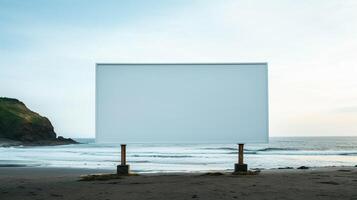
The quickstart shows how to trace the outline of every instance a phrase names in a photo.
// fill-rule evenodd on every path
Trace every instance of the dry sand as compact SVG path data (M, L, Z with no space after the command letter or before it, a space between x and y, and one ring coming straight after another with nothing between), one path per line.
M24 200L28 199L45 200L49 199L102 200L136 199L140 200L147 199L167 200L180 199L204 199L208 200L229 199L295 199L349 199L347 200L357 199L357 167L340 167L318 168L303 170L292 169L274 170L264 170L258 175L253 175L247 176L226 174L218 176L197 174L155 174L124 177L120 179L101 181L79 181L79 175L103 172L104 173L111 173L107 171L79 169L44 168L0 167L0 200Z

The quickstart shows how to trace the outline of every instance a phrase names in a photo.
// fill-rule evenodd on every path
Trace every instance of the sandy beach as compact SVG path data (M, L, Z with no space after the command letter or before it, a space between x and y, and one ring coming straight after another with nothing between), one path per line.
M0 167L0 200L53 199L69 199L80 200L103 199L103 200L118 199L237 199L349 199L347 200L357 199L357 167L336 167L312 168L304 170L292 169L284 169L264 170L258 175L232 175L227 173L222 175L192 174L141 174L137 176L130 176L112 180L98 181L79 181L81 175L101 173L111 173L113 171L80 169L55 168Z

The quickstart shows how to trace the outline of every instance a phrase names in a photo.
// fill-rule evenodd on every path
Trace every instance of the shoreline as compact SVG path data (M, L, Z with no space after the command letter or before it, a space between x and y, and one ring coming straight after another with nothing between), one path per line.
M23 169L21 170L30 171L68 171L90 173L111 173L109 172L116 173L116 168L111 169L103 168L95 168L73 167L61 167L53 166L55 167L47 166L28 165L18 164L0 164L0 176L2 171L2 170ZM262 173L275 173L283 171L285 172L288 171L304 172L309 171L329 171L337 169L337 170L344 169L357 169L357 165L353 166L345 166L341 165L341 166L300 166L303 167L307 167L306 169L302 169L290 167L268 168L249 168L248 171L254 171ZM219 173L228 174L233 173L233 169L228 169L224 170L204 170L200 171L180 172L181 171L175 172L145 172L133 171L132 174L147 175L161 175L174 174L181 175L188 174L195 175L209 173Z
M323 167L304 169L277 169L263 170L257 175L233 175L229 173L214 173L210 174L200 173L140 173L134 176L124 176L117 179L90 181L79 181L82 175L105 173L115 173L115 169L111 170L71 168L16 167L0 167L0 199L14 200L39 199L121 199L189 199L267 199L357 199L357 167L351 166L349 167Z
M104 168L96 168L74 167L70 167L48 166L43 166L35 164L31 165L32 164L24 164L4 163L0 163L0 175L2 169L9 170L13 168L17 168L27 170L58 170L71 171L71 170L75 171L88 172L101 172L106 173L111 172L115 173L117 168L113 167L112 169ZM273 172L275 173L281 171L298 171L319 170L326 171L336 169L346 168L350 169L357 168L357 163L356 165L324 166L310 166L290 167L290 166L274 168L248 168L249 171L262 172L266 173L267 172ZM132 173L137 174L141 174L145 175L150 174L162 175L169 174L197 174L212 173L216 173L216 172L225 174L229 173L233 173L233 169L225 169L220 170L213 170L191 171L185 172L181 171L173 172L159 172L153 171L155 172L135 170L131 170Z

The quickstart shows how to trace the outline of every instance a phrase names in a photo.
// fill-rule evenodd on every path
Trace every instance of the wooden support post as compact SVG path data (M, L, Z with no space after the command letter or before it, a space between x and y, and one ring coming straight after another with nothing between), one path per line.
M238 164L242 164L240 165L244 164L243 160L244 152L244 144L239 144L238 147Z
M248 166L247 168L247 164L244 164L244 144L238 144L238 163L236 163L234 169L234 173L247 172Z
M128 175L129 173L129 165L126 164L126 144L121 144L121 161L120 165L117 165L117 174L122 175Z
M121 165L126 165L126 144L121 144Z

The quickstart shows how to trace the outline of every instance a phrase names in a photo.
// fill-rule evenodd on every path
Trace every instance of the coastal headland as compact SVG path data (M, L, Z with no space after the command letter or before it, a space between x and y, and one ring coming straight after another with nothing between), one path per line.
M77 144L77 142L69 138L65 138L61 136L57 136L51 123L49 119L27 108L25 104L17 99L12 98L0 97L0 147L15 146L24 145L28 146L51 145Z

